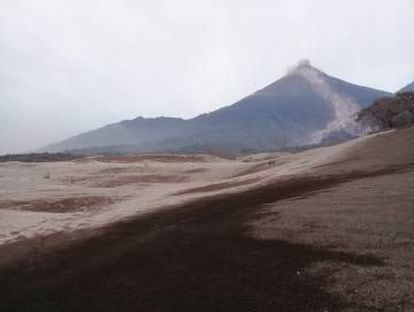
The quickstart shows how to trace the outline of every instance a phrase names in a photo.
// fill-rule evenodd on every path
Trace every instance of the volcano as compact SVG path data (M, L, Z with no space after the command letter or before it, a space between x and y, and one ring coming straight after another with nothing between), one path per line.
M350 83L328 75L313 66L307 61L302 61L282 78L231 105L191 119L169 118L165 117L155 118L145 118L139 117L132 120L126 120L75 136L61 142L47 146L43 150L52 152L67 151L78 153L128 153L132 152L145 153L165 152L178 153L201 153L216 150L223 150L239 153L248 153L270 151L320 144L326 141L343 140L364 134L364 130L355 121L355 117L361 109L369 106L378 98L391 95L390 93Z

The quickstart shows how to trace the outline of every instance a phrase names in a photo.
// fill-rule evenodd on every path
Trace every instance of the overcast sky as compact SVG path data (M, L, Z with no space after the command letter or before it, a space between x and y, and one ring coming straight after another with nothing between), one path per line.
M310 59L313 65L332 75L356 83L391 91L395 91L414 79L414 0L284 0L147 0L0 0L0 153L25 151L113 122L138 117L172 116L188 118L232 103L284 75L288 67L305 58Z

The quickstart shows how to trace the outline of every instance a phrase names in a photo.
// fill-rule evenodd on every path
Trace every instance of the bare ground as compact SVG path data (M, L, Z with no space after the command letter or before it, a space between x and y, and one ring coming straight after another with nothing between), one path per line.
M15 258L11 264L0 269L0 311L283 311L414 311L414 305L414 204L413 186L414 178L413 128L383 135L355 145L343 157L307 172L284 176L269 183L238 192L209 196L109 225L94 233L78 233L82 240L73 240L60 248L58 243L70 240L67 233L58 233L40 240L28 241L0 247L0 254L12 253L15 248L29 249L36 245L55 248L43 248L25 258Z
M180 183L185 181L188 179L184 176L176 175L128 175L126 176L122 176L114 178L108 180L104 180L94 184L94 187L109 188L116 187L129 184L146 183Z
M260 181L260 178L251 178L253 179L248 179L240 181L225 182L219 183L210 184L202 187L192 188L181 191L173 195L179 195L195 193L201 193L214 191L223 190L236 187L239 186L247 185L252 183Z
M43 200L21 201L12 201L8 200L4 201L0 201L0 209L14 209L26 211L60 212L63 213L79 211L83 211L87 209L91 209L102 206L107 205L114 202L112 198L101 196L84 196L82 197L74 197L61 199Z
M150 161L169 162L201 162L205 161L204 157L196 155L172 155L166 154L164 155L140 155L118 156L102 156L97 158L98 161L105 162L126 163L141 162L146 160Z

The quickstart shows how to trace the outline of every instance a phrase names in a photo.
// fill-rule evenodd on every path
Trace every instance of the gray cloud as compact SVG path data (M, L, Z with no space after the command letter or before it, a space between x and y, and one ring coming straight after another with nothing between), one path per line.
M287 0L283 1L257 0L200 1L184 0L173 1L151 0L146 1L120 0L3 0L0 4L0 153L28 150L104 124L138 116L177 116L187 118L231 103L283 75L287 67L304 58L309 58L314 65L329 73L353 82L393 91L414 79L414 42L411 38L414 30L414 1L408 0L328 1Z

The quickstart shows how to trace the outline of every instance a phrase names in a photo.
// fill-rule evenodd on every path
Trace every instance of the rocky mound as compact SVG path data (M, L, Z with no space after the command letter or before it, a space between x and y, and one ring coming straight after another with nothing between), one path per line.
M402 93L398 93L394 96L381 98L375 101L373 105L362 110L359 114L357 120L361 122L366 126L370 127L374 131L405 127L414 125L414 92L406 92Z

